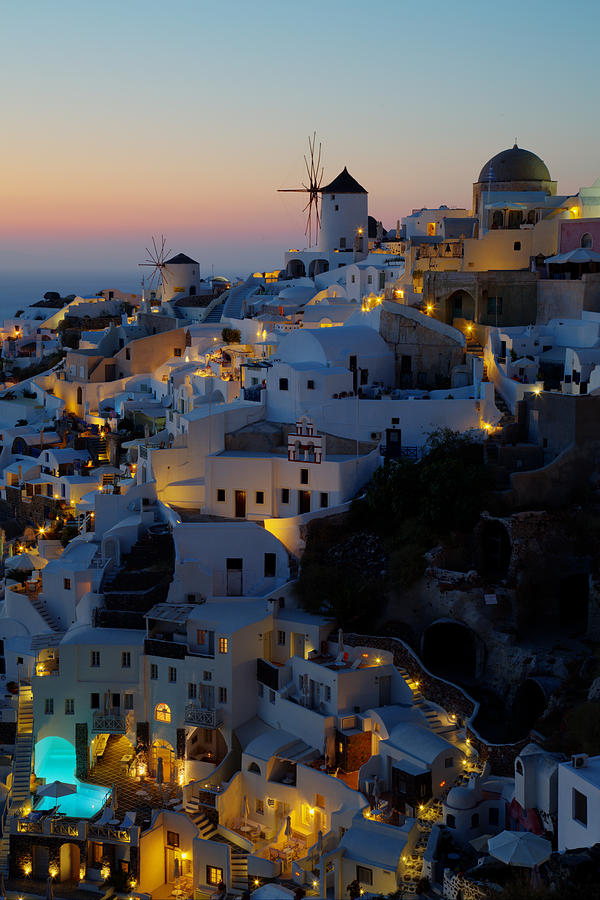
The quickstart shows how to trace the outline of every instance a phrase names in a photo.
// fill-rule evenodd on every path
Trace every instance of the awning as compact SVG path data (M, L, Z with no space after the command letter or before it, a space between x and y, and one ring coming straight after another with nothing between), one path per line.
M600 253L593 251L593 250L580 247L565 253L556 255L545 260L546 264L558 265L573 264L582 264L594 262L600 262Z

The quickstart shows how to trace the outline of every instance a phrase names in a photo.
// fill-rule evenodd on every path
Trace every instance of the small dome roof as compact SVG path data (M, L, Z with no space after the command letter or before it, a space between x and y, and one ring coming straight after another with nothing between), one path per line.
M478 798L475 791L466 787L453 787L448 794L445 803L447 807L458 810L466 810L474 808L478 803Z
M500 152L490 159L483 167L478 178L478 183L487 183L529 181L551 181L549 170L542 159L532 152L518 147L516 142L512 148Z

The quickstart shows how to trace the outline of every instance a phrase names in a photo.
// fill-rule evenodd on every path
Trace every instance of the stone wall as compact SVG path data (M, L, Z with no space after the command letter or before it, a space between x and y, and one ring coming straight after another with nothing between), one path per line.
M467 317L482 325L505 327L529 324L536 321L537 301L537 274L522 270L490 270L469 272L425 272L423 279L423 301L434 305L436 309L436 316L447 323L452 323L452 295L458 291L463 291L473 298L475 315ZM496 316L495 312L488 314L488 298L502 297L502 312Z
M394 354L395 360L395 385L402 388L419 387L434 387L450 378L453 367L463 364L464 348L457 339L445 334L402 314L403 306L395 303L393 310L382 308L380 320L380 333ZM410 356L411 363L410 372L403 371L403 360ZM425 383L417 379L420 374L425 375Z
M462 874L456 873L449 869L444 869L443 892L443 896L444 900L482 900L498 896L498 892L492 884L487 882L480 882L473 880Z

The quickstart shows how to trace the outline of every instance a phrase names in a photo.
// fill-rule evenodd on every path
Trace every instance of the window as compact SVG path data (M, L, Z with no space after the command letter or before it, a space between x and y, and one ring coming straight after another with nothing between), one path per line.
M255 500L256 504L260 505L264 504L264 492L262 491L256 491L255 498Z
M487 306L487 316L501 315L503 311L503 301L501 297L488 297Z
M225 489L217 489L217 502L225 502L226 500L226 493Z
M174 354L172 354L176 357L181 357L182 353L182 352L181 348L174 348Z
M173 666L169 666L168 669L168 681L171 683L175 683L177 680L177 671L175 667Z
M592 249L593 245L593 239L591 233L583 233L581 240L581 247L585 249Z
M284 504L289 504L290 500L290 490L287 488L282 488L281 491L281 503Z
M212 672L208 671L204 671L203 674L203 680L206 681L211 681L212 679Z
M133 693L124 693L124 708L127 710L133 710Z
M307 389L309 390L313 390L315 389L315 385L314 380L310 379L308 380L307 381Z
M513 247L514 251L520 251L521 249L521 242L519 241L515 241Z
M103 852L103 843L94 842L92 846L93 848L92 852L92 856L94 864L94 867L100 868L102 862Z
M471 828L477 828L479 825L479 815L478 813L474 813L471 817Z
M220 654L224 654L228 653L228 639L224 637L220 637L222 638L219 638L219 652Z
M307 485L309 482L309 474L308 469L301 469L300 472L300 483L303 484Z
M90 694L90 709L99 709L100 705L100 696L98 692L94 692Z
M360 371L360 384L363 386L368 384L368 369L366 368L361 368Z
M455 820L455 816L451 814L447 814L446 817L446 826L449 828L455 828L456 823Z
M131 668L131 653L128 651L123 651L121 655L121 668Z
M315 807L319 808L320 809L324 809L325 807L325 801L324 796L317 793L315 795Z
M157 680L158 678L158 665L156 664L151 664L150 669L150 676L151 680Z
M120 703L120 694L118 693L112 693L112 707L115 709L119 709L121 704Z
M70 699L65 699L65 715L74 715L74 699L68 698Z
M199 629L197 632L197 636L196 641L199 646L205 646L207 642L207 632L203 629Z
M126 349L125 356L126 360L130 360L131 359L131 355L130 348L127 347Z
M77 404L80 405L82 404L82 400L83 396L81 387L77 387Z
M345 249L346 247L346 238L344 237L340 237L340 249Z
M276 573L276 553L264 553L264 578L275 577Z
M171 714L170 707L165 703L160 703L156 705L154 713L154 719L161 722L170 723L171 721Z
M173 847L180 847L180 838L179 833L171 831L167 831L167 845Z
M446 769L451 768L454 766L454 762L453 757L449 757L445 758L445 767Z
M225 687L219 687L218 692L219 703L226 704L227 702L227 688Z
M192 604L191 603L196 603L197 596L195 593L188 593L190 594L186 594L186 603Z
M337 204L334 205L334 210L337 211L339 211L339 205Z
M189 683L188 684L188 699L196 699L197 695L197 687L195 683L191 682Z
M90 667L100 667L100 651L91 651L90 656Z
M324 693L326 702L330 702L331 700L331 688L329 685L325 685L325 689Z
M356 279L356 275L355 277L354 273L351 277L351 283L355 283Z
M435 236L436 232L436 223L434 222L431 222L427 223L427 235L430 236Z
M490 807L488 811L488 818L489 824L497 826L499 823L499 809L494 807Z
M321 492L320 495L320 507L323 508L327 508L328 506L328 493L326 492Z
M248 765L248 767L247 771L256 774L261 774L261 770L257 763L253 761Z
M286 643L286 632L282 630L278 630L278 638L277 642L279 646L284 646Z
M256 798L255 803L255 812L260 815L264 815L264 802L262 799Z
M356 880L364 884L368 885L372 885L373 881L373 876L372 869L363 866L357 865L356 868Z
M517 759L515 766L516 771L519 775L523 775L523 767L522 763L520 759Z
M223 869L214 866L206 865L206 884L218 886L223 880Z
M64 578L63 581L63 586L65 590L70 590L71 588L71 579L69 578Z
M46 698L44 705L44 711L46 715L53 715L54 711L54 702L53 698Z
M288 389L288 379L286 378L280 378L279 381L279 390L282 391L287 391Z
M587 827L587 796L574 788L572 790L572 815L573 819L585 827Z

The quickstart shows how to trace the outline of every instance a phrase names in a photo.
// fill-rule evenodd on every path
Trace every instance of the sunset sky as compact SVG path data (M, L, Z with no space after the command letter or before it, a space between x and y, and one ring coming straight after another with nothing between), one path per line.
M542 155L562 193L573 191L600 176L597 49L600 4L591 0L508 0L500 4L467 0L418 2L333 0L237 0L209 3L199 0L104 0L100 3L65 0L3 0L0 40L3 91L2 178L0 185L0 281L7 272L129 271L135 279L151 234L165 233L169 246L197 257L205 274L212 266L229 274L280 265L283 250L304 242L300 196L276 193L277 187L294 186L302 179L307 136L315 129L322 140L326 181L346 166L369 191L370 212L390 227L413 207L428 205L470 206L471 185L486 159L515 142Z

